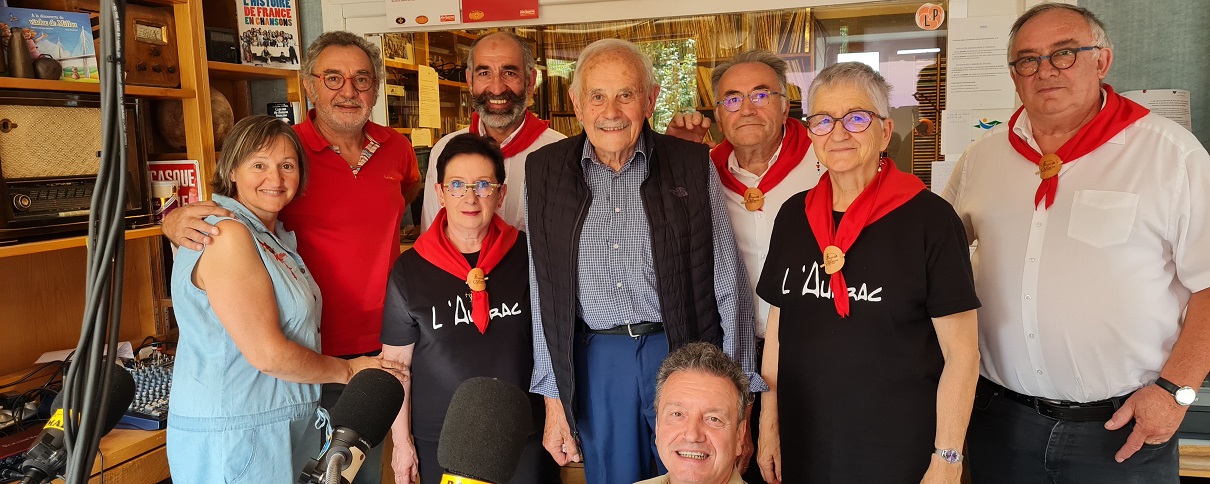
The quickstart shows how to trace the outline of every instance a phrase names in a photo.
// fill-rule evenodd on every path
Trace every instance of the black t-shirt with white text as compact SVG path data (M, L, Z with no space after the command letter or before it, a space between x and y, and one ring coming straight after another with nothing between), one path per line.
M846 253L842 273L849 291L850 315L840 319L834 304L829 275L822 268L822 254L804 213L805 191L786 200L775 222L766 261L756 290L760 297L779 309L778 401L783 455L792 457L783 462L784 482L847 483L857 482L918 483L928 466L933 449L936 421L936 391L944 363L932 319L978 308L964 227L950 205L932 192L923 191L864 229Z
M404 346L414 343L411 373L412 402L411 415L413 437L437 443L450 400L458 386L467 379L478 376L493 377L512 384L523 390L528 389L533 367L532 334L529 297L527 248L525 234L520 234L512 248L487 276L487 289L490 300L490 320L486 333L481 334L472 321L470 291L464 278L454 276L424 259L413 249L401 254L390 273L385 300L383 329L380 339L385 345ZM479 254L468 254L467 259L473 264ZM535 418L536 428L541 429L541 418ZM541 406L533 415L542 416ZM542 401L531 396L531 404Z

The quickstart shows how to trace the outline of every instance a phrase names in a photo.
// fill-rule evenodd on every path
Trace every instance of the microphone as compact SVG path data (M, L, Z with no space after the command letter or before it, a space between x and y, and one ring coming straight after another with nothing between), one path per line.
M528 436L533 428L529 398L522 390L511 384L489 377L473 377L458 387L447 410L438 445L438 463L446 472L441 479L440 484L507 484L512 478L520 461Z
M43 484L62 472L69 452L65 449L64 428L64 406L61 392L52 403L52 415L29 450L20 468L24 475L20 484ZM104 409L106 413L101 435L109 433L117 424L134 399L136 386L131 374L121 366L115 365L109 388L110 399L108 408ZM81 412L75 409L66 409L78 417Z
M368 450L379 445L385 437L404 402L404 387L398 379L386 371L370 368L359 372L351 379L336 403L330 411L330 419L334 429L323 449L319 458L311 460L304 468L298 479L298 484L318 484L322 482L350 483L359 471Z

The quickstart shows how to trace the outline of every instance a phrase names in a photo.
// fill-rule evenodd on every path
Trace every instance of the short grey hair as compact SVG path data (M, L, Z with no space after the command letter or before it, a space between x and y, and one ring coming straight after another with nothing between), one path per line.
M768 50L762 49L755 49L742 52L731 59L714 67L711 74L711 81L715 99L718 100L720 95L719 88L720 80L730 68L740 64L751 63L761 63L772 69L776 75L780 84L781 92L788 95L787 90L787 73L788 67L787 62Z
M683 371L693 371L723 378L733 383L739 396L737 401L739 413L737 421L743 422L747 407L753 402L748 390L750 381L738 363L725 354L718 346L703 342L694 342L680 348L668 355L659 368L656 381L656 395L657 407L665 383L672 374Z
M583 49L578 57L572 78L570 90L578 96L583 96L582 73L597 62L598 58L613 55L620 56L627 59L641 71L640 87L645 94L649 94L656 86L655 72L651 58L640 50L636 44L622 39L612 38L606 38L594 42Z
M503 30L482 35L471 44L465 61L468 75L468 80L475 67L474 58L474 52L480 42L492 36L501 35L515 42L521 50L522 56L525 80L527 85L532 71L533 73L536 63L533 48L525 39L512 32Z
M843 62L829 66L821 71L815 78L809 88L807 97L808 103L808 112L813 112L815 99L821 90L829 89L841 85L854 86L864 91L872 103L877 115L884 117L889 117L889 97L892 86L876 71L869 65L858 62Z
M1018 32L1026 23L1041 14L1053 10L1065 10L1079 14L1085 19L1091 31L1094 46L1104 48L1112 48L1112 44L1103 23L1088 9L1074 5L1062 3L1043 3L1030 8L1015 21L1010 30L1008 41L1008 56L1012 56Z
M317 79L312 75L317 58L326 48L336 46L355 46L361 49L367 55L373 66L373 74L376 80L374 87L375 93L386 77L384 63L380 48L363 37L348 31L329 31L322 34L311 43L308 47L302 63L301 68L307 81L313 83Z

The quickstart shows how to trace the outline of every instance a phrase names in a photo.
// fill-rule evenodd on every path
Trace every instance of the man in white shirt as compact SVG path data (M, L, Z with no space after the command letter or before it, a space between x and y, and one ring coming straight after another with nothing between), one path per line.
M660 457L668 469L668 473L636 484L745 484L735 464L747 418L745 409L749 406L749 381L741 367L716 346L708 343L699 342L689 344L671 353L662 363L657 374L655 398L656 414L655 444Z
M764 336L770 305L754 293L768 252L771 233L781 205L790 197L815 186L822 172L806 130L799 120L788 118L790 105L787 95L786 62L769 51L761 49L742 52L730 60L715 67L711 73L716 102L715 114L726 140L712 150L711 157L725 189L726 205L741 256L745 264L756 307L758 366L762 358ZM675 116L668 126L667 134L698 142L703 141L711 120L695 113ZM747 482L763 482L755 462L750 462L752 440L745 438L741 467ZM752 436L756 431L755 419L752 419Z
M1106 483L1178 482L1178 446L1174 435L1210 365L1210 228L1210 156L1189 131L1115 94L1103 81L1115 54L1102 24L1086 8L1046 3L1027 11L1012 27L1009 46L1010 73L1024 107L1011 120L968 148L945 191L977 247L972 257L978 293L984 305L980 313L981 377L968 437L971 470L974 484L1036 482Z
M448 141L457 135L469 132L493 137L505 155L506 177L504 183L510 186L500 209L496 212L508 223L524 231L524 164L528 154L548 144L566 138L563 134L547 127L548 123L539 119L528 110L536 79L535 59L532 48L528 42L507 31L499 31L480 37L471 46L468 57L466 74L475 111L470 127L448 134L435 144L429 156L429 160L436 160ZM442 206L436 191L436 163L430 163L426 172L422 218L422 230L427 231Z

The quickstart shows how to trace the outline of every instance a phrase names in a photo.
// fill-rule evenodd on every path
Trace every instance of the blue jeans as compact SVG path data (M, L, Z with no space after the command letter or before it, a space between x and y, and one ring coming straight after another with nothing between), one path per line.
M1038 414L1036 410L1021 403L1006 398L994 387L981 379L968 432L968 462L973 484L1123 484L1146 483L1179 484L1178 442L1175 437L1166 443L1158 445L1146 445L1123 463L1117 463L1113 458L1133 429L1133 422L1115 432L1104 429L1104 421L1075 422L1055 420Z

